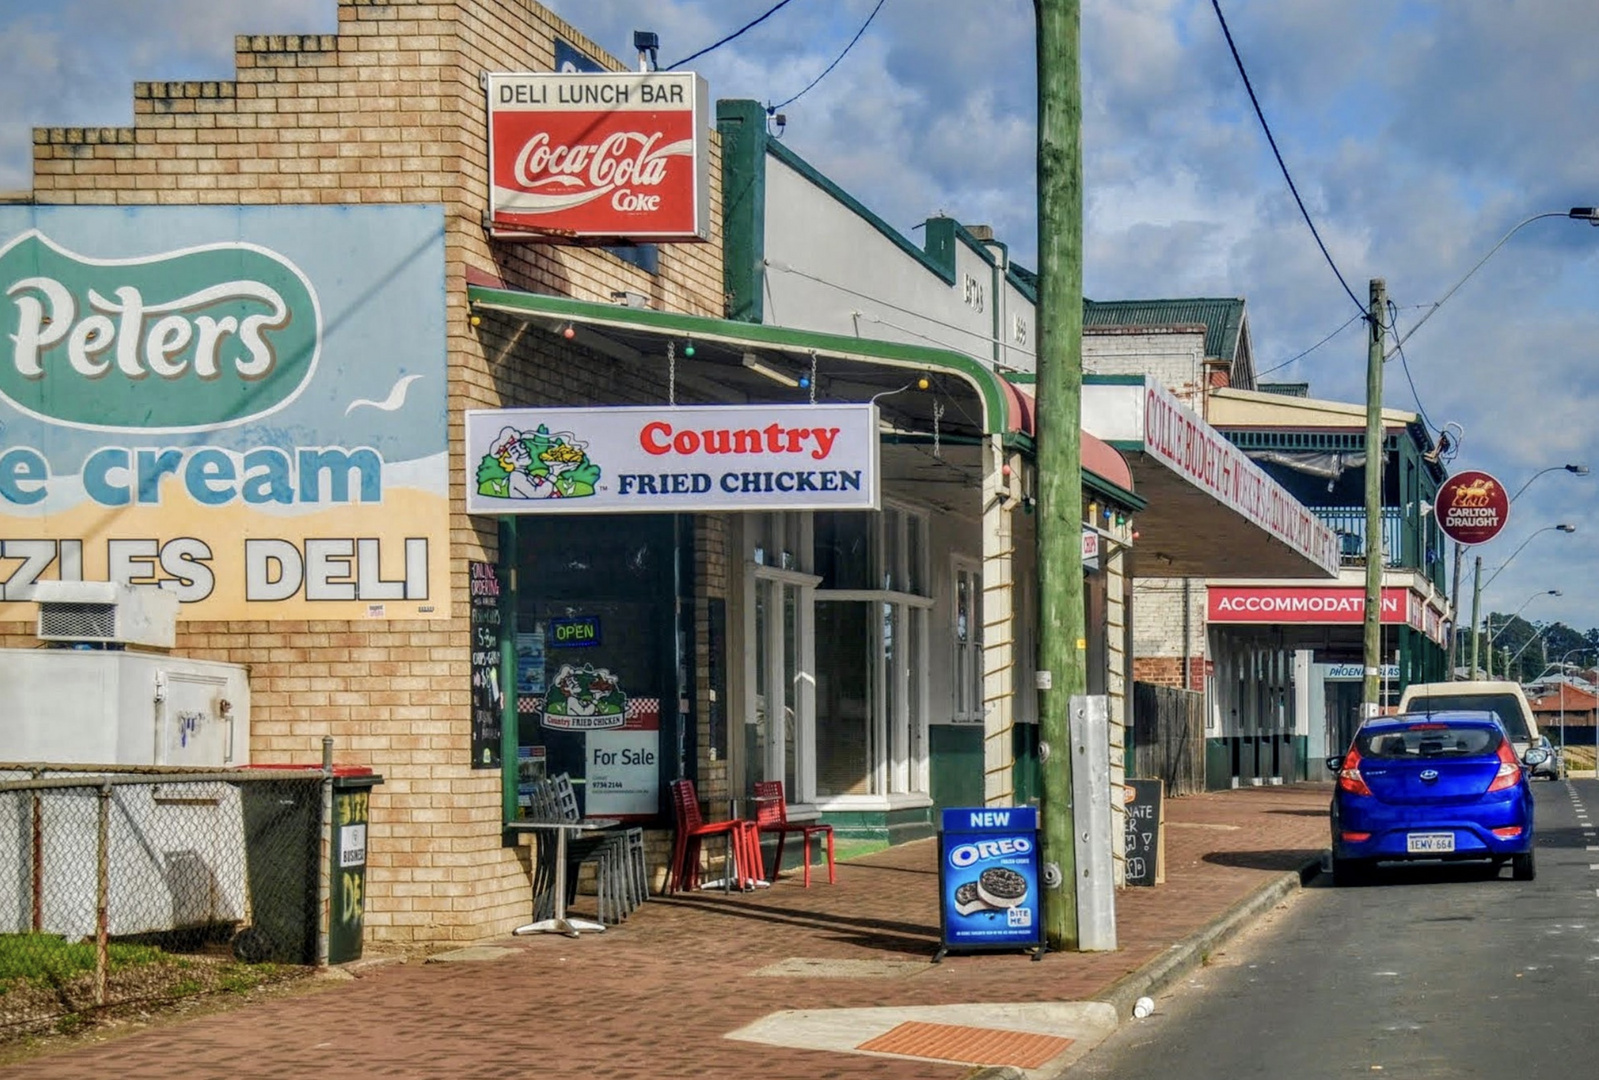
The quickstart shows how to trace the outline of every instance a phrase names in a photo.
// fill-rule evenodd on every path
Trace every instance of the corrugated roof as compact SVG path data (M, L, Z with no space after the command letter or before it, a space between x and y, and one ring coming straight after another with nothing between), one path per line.
M1153 326L1175 324L1202 324L1206 326L1205 355L1233 361L1237 358L1240 332L1246 303L1241 297L1106 301L1084 300L1084 327Z

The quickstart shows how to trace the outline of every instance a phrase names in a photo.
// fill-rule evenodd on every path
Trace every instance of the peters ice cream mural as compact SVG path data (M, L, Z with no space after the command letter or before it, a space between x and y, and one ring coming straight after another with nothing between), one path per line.
M442 208L425 206L150 208L0 206L0 619L26 619L34 583L47 579L114 580L172 590L185 620L427 618L447 616L447 469Z

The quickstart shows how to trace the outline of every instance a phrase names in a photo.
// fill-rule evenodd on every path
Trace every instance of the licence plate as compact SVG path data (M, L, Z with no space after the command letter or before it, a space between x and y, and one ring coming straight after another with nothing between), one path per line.
M1451 831L1441 833L1412 833L1407 835L1407 852L1412 853L1428 853L1451 852L1455 851L1455 837Z

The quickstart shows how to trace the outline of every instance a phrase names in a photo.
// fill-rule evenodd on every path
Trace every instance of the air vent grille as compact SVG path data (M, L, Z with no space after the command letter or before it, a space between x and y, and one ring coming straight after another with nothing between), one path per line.
M115 640L117 625L117 604L75 603L54 602L40 605L38 634L41 638L83 640Z

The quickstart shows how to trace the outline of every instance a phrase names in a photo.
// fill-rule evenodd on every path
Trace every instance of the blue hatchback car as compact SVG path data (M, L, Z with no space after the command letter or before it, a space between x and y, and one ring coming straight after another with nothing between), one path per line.
M1360 726L1346 755L1327 759L1328 767L1338 774L1331 810L1333 870L1336 884L1353 884L1365 879L1378 861L1433 860L1492 860L1496 867L1511 862L1515 880L1532 880L1535 875L1533 798L1529 781L1531 769L1541 763L1544 750L1531 749L1519 760L1504 730L1492 712L1456 711L1398 715L1373 719Z

